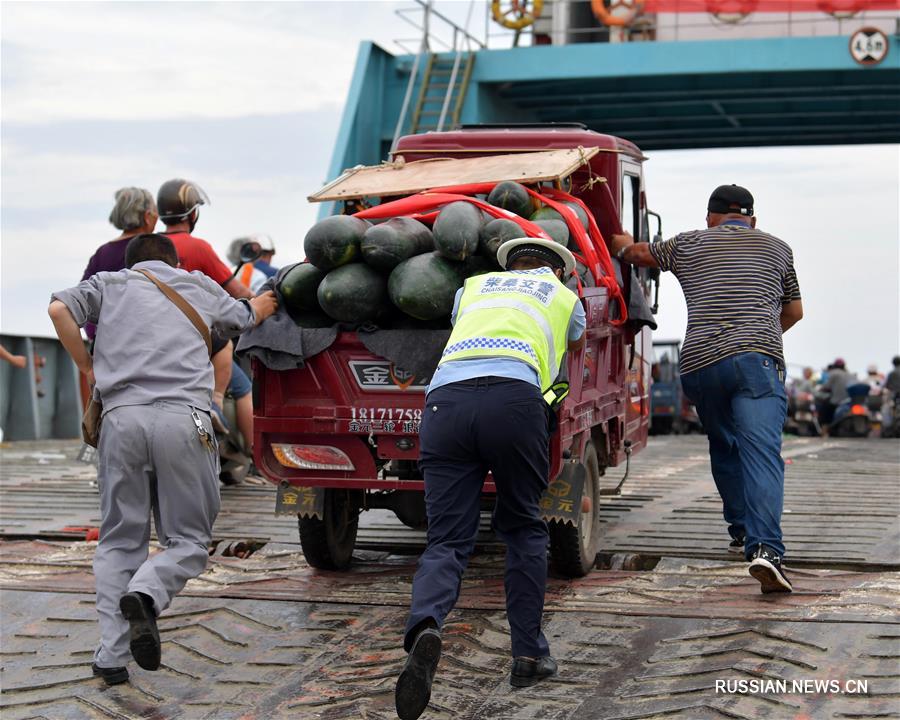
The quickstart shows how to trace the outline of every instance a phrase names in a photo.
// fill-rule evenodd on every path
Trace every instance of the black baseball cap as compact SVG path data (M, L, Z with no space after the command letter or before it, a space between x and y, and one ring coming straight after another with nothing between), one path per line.
M752 194L746 189L735 184L718 186L710 197L708 204L708 212L726 214L733 213L748 216L753 216L754 210L754 200Z

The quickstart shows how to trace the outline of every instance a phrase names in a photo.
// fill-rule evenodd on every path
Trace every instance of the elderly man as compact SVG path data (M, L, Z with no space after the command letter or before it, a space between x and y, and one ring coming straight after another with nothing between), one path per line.
M577 297L561 281L575 269L575 259L565 247L549 240L523 238L506 241L500 248L497 260L508 270L469 278L457 295L452 317L455 326L428 390L420 435L420 466L424 475L428 527L427 544L413 582L412 603L403 646L410 653L395 690L396 709L401 720L417 719L427 705L441 650L440 627L457 600L461 579L474 546L479 522L481 488L489 470L498 490L492 526L507 546L505 587L514 661L509 682L516 687L528 686L556 673L557 667L541 628L547 565L548 531L538 504L549 479L549 397L567 350L580 348L584 343L585 312Z
M707 205L707 229L682 233L669 240L655 244L635 243L630 234L612 236L612 250L622 262L674 272L683 289L688 307L688 322L681 360L681 379L686 396L694 403L708 436L712 471L721 498L733 548L744 551L750 574L760 582L762 592L790 592L793 588L783 569L784 548L781 527L785 467L781 455L781 433L787 408L782 334L802 318L802 303L790 247L779 239L756 228L751 192L736 185L722 185L713 192Z
M277 304L271 291L248 302L235 300L206 276L177 269L178 257L172 241L161 234L139 235L128 244L125 270L97 274L73 288L52 294L49 312L60 340L81 371L96 382L95 393L103 402L98 471L101 506L101 528L94 564L101 642L94 656L93 672L110 685L129 680L125 664L129 651L140 667L155 671L160 665L160 641L155 620L189 579L198 576L206 566L212 525L219 509L218 461L209 413L213 379L209 325L225 336L240 333L272 314ZM78 328L89 321L98 325L93 357L87 352ZM148 559L151 509L163 551Z

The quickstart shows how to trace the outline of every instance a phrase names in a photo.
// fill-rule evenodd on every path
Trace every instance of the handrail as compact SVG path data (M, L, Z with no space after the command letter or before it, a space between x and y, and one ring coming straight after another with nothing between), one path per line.
M392 141L391 154L396 149L397 143L401 135L408 111L417 77L419 64L422 56L428 52L427 37L426 33L421 40L420 52L416 55L411 72L400 113L399 114Z
M630 27L611 28L617 36L627 41L631 36L652 42L663 32L667 41L690 40L733 39L742 36L742 28L766 29L764 37L800 37L825 34L848 35L859 26L880 23L900 24L900 19L896 13L880 11L862 11L852 17L833 17L824 12L785 13L779 14L755 12L743 18L719 19L707 13L663 13L664 19L652 14L640 16L639 22ZM471 49L508 46L517 34L528 36L534 34L535 25L516 31L503 29L492 20L489 2L485 3L484 38L475 37L469 30L468 20L465 28L433 7L436 3L425 0L410 0L418 6L430 5L429 17L438 20L442 27L458 34L451 43L444 39L431 28L428 34L432 47L439 46L449 52L456 51L459 40L468 40ZM567 27L562 31L571 38L600 32L609 28L598 21L585 25ZM409 13L419 11L419 7L413 6L396 10L397 15L406 23L423 31L422 24L408 17ZM542 20L549 18L561 0L545 0ZM410 45L412 38L393 40L405 52L411 54ZM898 34L894 28L884 30L890 34Z
M718 19L708 14L684 14L666 13L667 19L662 22L654 15L641 16L640 22L631 27L617 28L612 30L623 30L626 37L632 33L637 36L661 32L666 33L665 41L692 40L738 39L742 28L768 29L772 32L752 37L803 37L829 34L849 36L857 27L882 23L900 23L897 13L868 11L852 17L838 18L822 13L787 14L779 16L768 13L753 13L735 22ZM514 37L515 32L494 25L487 35L487 46L496 48L503 46ZM599 22L594 24L568 27L563 31L566 35L574 37L593 34L604 30L608 27ZM545 8L554 4L551 0L545 0ZM697 31L709 30L709 35L700 35ZM533 35L533 25L526 29ZM888 33L899 34L893 28ZM828 33L830 27L835 31Z
M455 54L452 69L436 127L439 131L443 129L447 119L464 52L471 52L474 46L481 49L486 47L486 43L473 36L469 31L475 0L470 0L464 27L433 9L433 0L414 0L423 10L421 25L416 25L415 21L406 16L414 8L403 8L396 10L396 14L405 22L421 29L422 34L418 52L415 57L393 137L391 151L394 151L405 126L419 72L422 57L432 52L432 42L439 43ZM452 32L452 43L448 46L446 42L432 34L434 18L448 24ZM422 98L430 77L429 71L431 64L430 60L422 76ZM416 125L417 112L412 123ZM404 41L394 40L402 46Z
M421 6L424 13L423 22L418 24L407 15L419 9L414 7L402 8L395 10L395 14L405 22L423 33L428 38L429 42L434 41L444 46L449 50L456 50L458 41L466 41L471 49L473 45L479 49L487 49L487 38L482 40L470 33L468 29L472 13L472 4L471 0L465 28L435 9L433 0L411 0L417 5ZM452 45L443 40L435 33L430 21L435 19L442 21L453 34L454 38ZM411 42L411 37L393 40L406 51L405 43Z

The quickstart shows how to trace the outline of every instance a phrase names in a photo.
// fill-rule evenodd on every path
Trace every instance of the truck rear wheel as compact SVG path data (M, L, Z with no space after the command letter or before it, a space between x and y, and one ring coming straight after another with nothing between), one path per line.
M328 570L342 570L347 568L350 564L357 534L360 505L357 491L328 488L324 490L323 519L298 517L300 543L305 558L312 567Z
M601 528L599 517L599 485L600 477L598 457L593 443L588 443L585 451L583 463L586 470L583 497L589 498L591 507L590 511L581 513L575 526L555 521L549 522L551 565L556 572L566 577L582 577L588 574L593 566L599 548Z

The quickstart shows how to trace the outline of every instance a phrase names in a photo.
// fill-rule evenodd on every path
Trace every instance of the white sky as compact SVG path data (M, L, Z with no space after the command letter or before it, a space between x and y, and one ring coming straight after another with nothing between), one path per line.
M251 232L269 232L275 239L279 264L302 259L302 238L316 215L304 197L323 183L360 41L370 38L395 51L392 40L416 35L392 13L405 2L199 3L55 3L3 2L0 8L2 43L2 164L0 168L0 328L5 333L48 335L53 331L45 313L49 292L77 283L92 251L118 233L106 222L116 188L134 184L155 191L164 180L181 175L202 184L213 204L203 209L197 231L223 253L232 238ZM666 236L702 225L706 198L717 184L736 182L754 192L761 227L785 239L793 248L807 316L785 339L788 363L823 365L840 354L856 372L875 361L885 370L898 350L900 186L900 152L897 145L653 152L646 169L649 204L663 215ZM682 337L687 315L676 279L664 275L659 319L661 337ZM468 3L445 3L438 5L461 17Z

